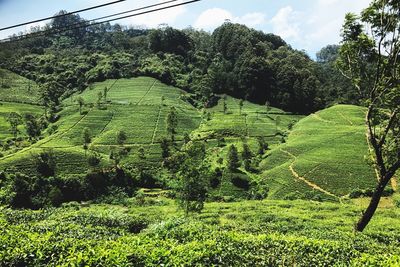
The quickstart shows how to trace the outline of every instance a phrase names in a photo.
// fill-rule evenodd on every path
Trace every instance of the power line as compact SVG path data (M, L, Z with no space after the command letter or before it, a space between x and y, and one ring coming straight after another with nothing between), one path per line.
M90 10L95 9L106 6L115 4L120 2L127 1L125 0L118 0L116 1L115 1L99 5L71 12L67 13L44 18L31 21L18 24L10 26L4 27L5 28L0 28L0 32L1 31L18 27L30 24L47 20L62 17L67 16L73 14Z
M185 2L176 4L145 11L112 19L107 20L98 22L95 22L91 24L87 24L87 21L81 22L85 24L81 26L81 23L76 23L62 28L56 29L52 29L23 35L15 37L6 38L0 40L0 43L3 43L11 41L17 41L37 37L44 36L48 34L55 34L86 27L89 27L110 22L127 18L146 14L168 9L201 1L202 0L193 0ZM152 5L136 9L136 11L145 9L156 6L163 5L168 3L178 1L176 0L167 1L162 3ZM111 15L103 17L102 18L112 17L121 14L127 13L128 11L118 13ZM71 28L70 27L75 25L79 25L79 26ZM135 10L131 10L128 12L132 12ZM93 21L95 20L90 20Z

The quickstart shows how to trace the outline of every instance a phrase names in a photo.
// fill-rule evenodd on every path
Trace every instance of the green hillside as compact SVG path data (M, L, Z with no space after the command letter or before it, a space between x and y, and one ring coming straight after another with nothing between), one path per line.
M210 108L199 110L184 100L189 96L185 91L164 84L155 79L147 77L139 77L131 79L108 80L94 84L81 93L73 95L63 101L63 108L59 115L60 119L48 128L43 138L36 143L16 151L6 151L0 161L0 166L6 170L17 169L28 174L34 172L33 155L50 148L55 154L57 175L82 175L88 171L87 154L83 148L82 132L85 128L89 128L92 138L89 150L99 152L102 158L101 163L102 167L111 166L110 152L118 146L116 139L118 131L124 131L127 137L124 146L129 152L122 162L138 164L138 149L144 148L146 161L139 164L159 168L162 162L160 140L165 137L169 137L166 128L166 118L172 106L177 110L178 125L175 137L178 148L186 132L192 140L206 143L208 158L214 169L223 169L226 164L227 152L230 144L234 144L241 154L243 144L248 144L254 157L252 165L256 169L259 163L260 174L249 172L241 165L235 177L268 193L269 198L312 198L337 200L357 189L369 189L375 184L374 170L366 163L367 146L363 121L364 113L362 107L339 105L321 111L306 117L288 113L276 108L258 105L245 101L241 105L239 100L231 97L221 97L216 105ZM3 137L11 137L5 117L11 111L41 114L43 110L38 106L24 104L4 103L0 107L0 119L1 133ZM238 187L232 184L232 178L223 175L212 194L220 196L228 196L247 197L250 189ZM265 156L258 155L258 140L261 136L270 147ZM77 98L82 98L84 103L80 113Z
M275 147L261 164L263 171L262 180L270 189L270 196L276 198L293 196L294 192L305 197L316 195L335 199L348 195L353 189L370 189L375 185L376 179L373 168L368 165L366 160L368 149L365 133L364 119L364 109L360 107L347 105L337 105L311 115L299 121L294 127L285 144Z
M38 104L40 101L40 96L39 89L38 85L34 82L10 71L4 69L0 69L0 101L12 102L34 104Z
M124 130L128 136L124 146L132 148L125 161L135 161L137 148L145 147L147 163L160 166L161 158L160 140L168 135L166 129L166 117L172 105L176 108L178 119L177 133L175 138L178 142L182 140L185 133L189 133L193 140L206 140L210 148L215 147L215 141L218 136L225 138L227 143L237 142L245 138L256 149L255 137L264 135L270 144L279 142L280 137L275 135L277 131L287 129L287 125L302 116L291 115L273 107L269 112L266 107L244 101L241 113L239 109L239 100L230 97L226 98L227 114L223 113L222 98L215 107L206 109L203 113L184 100L185 91L161 83L156 79L145 77L140 78L111 80L94 84L80 94L76 94L63 101L63 110L59 113L60 119L51 127L56 129L52 134L32 146L17 153L8 155L0 160L0 166L7 167L12 165L28 172L32 171L28 159L35 153L45 149L53 149L57 159L57 169L60 174L74 174L83 173L87 166L83 146L82 133L85 128L89 128L92 136L91 149L100 152L103 156L103 164L109 164L108 156L112 148L117 146L116 139L117 131ZM80 115L78 105L76 101L80 97L86 102ZM98 106L99 93L104 94L104 88L108 88L106 98L102 97ZM280 117L277 125L275 118ZM206 113L211 113L207 119Z

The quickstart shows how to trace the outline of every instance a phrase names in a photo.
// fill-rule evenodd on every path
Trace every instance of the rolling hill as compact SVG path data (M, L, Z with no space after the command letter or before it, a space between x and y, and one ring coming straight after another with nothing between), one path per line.
M319 195L320 197L337 199L347 195L354 189L372 189L376 182L376 178L373 168L367 164L366 158L368 153L368 147L365 134L364 117L364 108L348 105L336 105L306 117L297 123L288 137L287 142L276 147L270 151L269 155L261 164L263 171L262 180L270 189L270 196L274 198L289 197L288 192L296 192L305 196Z
M49 127L53 131L46 131L43 138L33 145L16 150L6 152L4 157L0 158L0 167L6 170L16 170L30 174L34 172L33 156L41 151L51 149L55 154L57 175L67 176L85 174L88 168L86 154L83 148L82 133L86 127L90 130L92 141L89 149L100 153L102 158L101 165L105 167L112 164L109 156L111 150L118 146L116 139L117 132L121 130L126 131L127 139L123 146L131 151L123 161L134 163L138 161L138 149L144 147L147 166L160 167L162 162L160 140L168 135L166 129L166 117L171 107L175 107L178 118L176 141L178 146L182 142L184 134L188 133L193 141L206 142L208 158L214 168L222 168L225 164L226 153L230 144L235 144L241 153L243 143L247 143L255 156L258 148L257 138L263 137L271 148L260 162L261 174L251 173L240 167L240 173L250 182L264 188L270 198L319 198L337 200L356 189L367 189L373 187L375 180L374 171L366 162L364 158L367 153L367 146L363 121L364 112L361 107L342 105L335 106L308 116L295 115L276 108L263 106L244 101L241 108L240 100L231 97L221 98L215 106L200 111L187 102L187 93L177 88L163 84L155 79L147 77L138 77L131 79L108 80L94 84L81 93L73 95L62 102L63 108L59 115L60 119ZM27 104L3 103L0 107L2 118L0 118L1 134L5 137L10 137L4 117L11 111L21 112L28 111L39 114L44 111L40 106ZM223 179L216 190L223 195L241 195L242 189L232 185L229 179ZM82 98L85 103L81 111L77 102L77 98ZM20 87L20 94L28 96L28 91Z

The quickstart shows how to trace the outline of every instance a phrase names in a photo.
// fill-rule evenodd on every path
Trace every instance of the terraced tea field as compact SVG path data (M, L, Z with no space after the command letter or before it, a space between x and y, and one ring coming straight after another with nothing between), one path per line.
M0 69L0 101L11 102L32 104L36 104L40 103L40 95L39 88L36 83L32 81L14 73L4 69Z
M216 106L202 110L198 110L183 99L186 92L163 84L155 79L147 77L129 79L109 80L92 85L80 94L74 95L63 101L63 110L59 113L60 118L52 127L55 131L31 146L18 151L11 151L0 159L0 167L7 169L15 168L30 174L33 167L32 156L44 149L53 149L57 162L57 173L64 175L83 174L88 167L83 145L82 132L87 127L90 131L92 139L90 149L101 153L103 167L112 164L109 158L110 151L117 146L116 136L118 131L123 130L127 136L124 146L130 148L130 152L124 160L128 162L135 162L139 159L137 153L139 146L145 149L146 164L153 166L160 166L161 160L160 140L164 137L169 137L166 128L166 118L172 106L176 109L178 120L177 132L175 138L179 145L185 133L189 133L193 140L205 141L208 149L208 157L214 167L223 167L229 145L234 144L239 148L239 154L245 141L256 156L258 147L257 137L263 137L272 149L261 163L262 175L251 175L241 167L241 170L268 190L270 198L290 197L294 195L306 198L320 198L337 200L354 190L371 188L375 182L374 170L366 163L367 146L363 121L364 112L362 108L354 106L338 105L306 117L287 113L280 109L258 105L244 101L241 108L239 100L231 97L220 98ZM4 139L11 136L5 117L11 111L40 114L44 111L40 106L14 103L1 103L0 108L0 133ZM80 113L77 101L81 97L85 103ZM229 182L224 190L221 185L220 191L234 191ZM222 137L225 143L221 146L218 142ZM288 138L283 137L290 132ZM24 131L22 125L19 130Z
M290 122L302 116L287 114L281 110L273 108L269 110L265 107L250 103L244 102L242 110L239 110L239 100L230 97L226 98L227 114L222 113L222 98L215 107L209 108L204 113L211 113L208 119L197 109L181 98L186 92L161 83L156 79L145 77L140 77L132 79L108 80L104 82L96 83L87 89L83 93L74 95L62 102L64 107L60 114L60 120L55 123L55 132L32 146L0 159L0 166L7 167L14 165L29 172L31 164L29 158L35 153L43 149L53 149L57 157L57 168L60 174L68 174L81 172L87 168L82 138L82 133L85 128L89 129L92 136L91 149L101 152L105 165L109 161L108 156L112 148L117 146L116 139L117 132L121 130L127 133L127 139L124 146L131 148L131 152L125 160L130 161L135 160L137 148L145 147L147 163L160 165L161 159L161 152L159 141L164 137L169 137L166 128L166 118L172 106L176 109L178 120L175 139L178 143L183 139L183 135L188 132L194 140L207 140L210 148L214 147L216 135L223 135L229 143L237 142L244 137L256 148L255 136L264 136L270 144L280 141L275 132L285 130ZM77 100L80 96L85 102L80 114ZM73 168L74 163L80 167ZM99 93L103 95L99 101Z
M338 199L349 194L353 189L368 189L374 186L376 179L373 168L367 164L366 158L368 153L368 147L365 135L365 128L363 120L364 114L364 108L347 105L337 105L308 116L297 123L290 134L286 143L275 148L270 152L270 156L261 163L264 170L262 178L271 190L271 197L282 197L288 193L297 191L301 194L314 194L325 197Z

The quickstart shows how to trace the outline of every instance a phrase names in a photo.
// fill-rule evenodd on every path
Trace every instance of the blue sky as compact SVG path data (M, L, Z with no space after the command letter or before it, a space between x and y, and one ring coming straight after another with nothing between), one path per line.
M310 56L314 57L316 52L323 46L340 42L340 29L344 19L344 15L348 12L358 12L369 5L370 0L279 0L203 0L196 3L163 11L118 21L118 23L146 27L156 27L160 24L164 23L177 28L183 28L190 26L212 32L217 27L227 19L244 24L256 29L277 34L284 38L294 48L306 51ZM62 9L72 11L113 1L111 0L0 0L0 27L6 26L40 18L50 16ZM156 0L127 0L117 4L81 13L81 18L92 19L102 16L160 2ZM29 29L30 25L15 29L0 32L0 38L4 38L16 31L23 31Z

